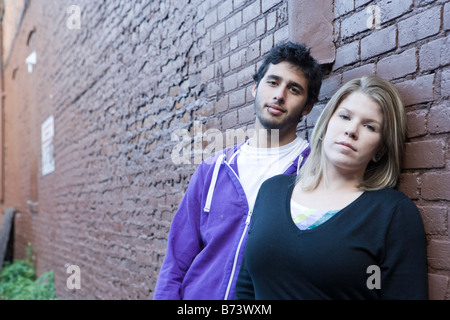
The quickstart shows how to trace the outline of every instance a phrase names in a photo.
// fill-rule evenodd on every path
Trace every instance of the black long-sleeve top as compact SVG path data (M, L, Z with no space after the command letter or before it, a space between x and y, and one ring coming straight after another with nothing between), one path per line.
M423 224L419 211L412 201L399 191L391 189L365 192L350 204L321 225L309 230L300 230L293 222L290 211L290 201L295 182L295 177L287 176L276 176L266 181L261 187L255 205L243 262L239 275L236 288L236 299L266 299L270 300L285 299L304 299L308 300L335 299L428 299L426 241Z

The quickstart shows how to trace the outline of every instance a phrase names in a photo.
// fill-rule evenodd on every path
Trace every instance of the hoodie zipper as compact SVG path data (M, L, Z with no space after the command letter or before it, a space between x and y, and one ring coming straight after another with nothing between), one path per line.
M251 220L252 212L253 211L249 210L247 216L245 224L245 227L240 239L235 255L233 265L232 271L229 279L227 289L225 295L224 300L228 300L229 295L234 276L236 271L238 258L240 253L244 238L246 234Z
M244 238L246 234L251 220L252 212L250 209L247 214L247 215L245 223L245 227L238 244L234 258L232 270L228 283L224 298L224 300L228 300L230 291L234 276L236 272L238 259L240 253ZM224 161L224 162L234 174L238 180L242 187L242 183L239 177L227 161Z

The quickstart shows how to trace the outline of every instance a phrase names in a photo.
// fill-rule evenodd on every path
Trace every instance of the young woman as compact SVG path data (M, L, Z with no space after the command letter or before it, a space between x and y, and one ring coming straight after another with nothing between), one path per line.
M312 134L311 142L311 152L298 177L276 176L266 181L261 187L255 205L245 253L236 288L236 299L428 299L426 248L426 240L422 220L417 208L403 193L394 189L400 177L402 157L406 132L406 116L399 94L392 84L376 76L369 76L347 82L331 99L324 109Z

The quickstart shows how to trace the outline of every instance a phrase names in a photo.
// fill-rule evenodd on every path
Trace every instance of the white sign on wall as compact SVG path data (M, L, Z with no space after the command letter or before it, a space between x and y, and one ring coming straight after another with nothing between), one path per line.
M42 163L42 175L44 176L50 173L54 172L55 168L54 153L54 142L53 144L54 136L54 117L50 116L42 125L41 129Z
M26 59L25 61L27 65L28 69L28 72L31 74L33 70L33 66L37 64L37 55L36 51L33 51Z

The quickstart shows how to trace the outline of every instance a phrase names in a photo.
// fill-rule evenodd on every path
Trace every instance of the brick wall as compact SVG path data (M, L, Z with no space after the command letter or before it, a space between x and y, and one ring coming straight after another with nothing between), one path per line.
M173 150L180 145L180 132L187 138L187 149L203 144L202 134L216 130L221 134L234 129L251 130L254 119L251 93L252 77L261 59L275 43L289 39L288 0L191 0L181 5L172 1L57 1L31 1L21 25L4 72L4 200L2 208L13 206L18 210L16 220L15 257L23 258L28 241L34 244L38 273L53 268L58 295L64 299L150 299L165 252L167 235L171 221L201 154L193 153L181 163L173 162ZM448 58L450 19L450 1L334 1L333 37L336 47L336 61L324 82L319 105L299 126L302 136L307 137L321 108L340 85L354 77L369 73L375 73L392 81L400 88L407 104L409 131L406 160L400 188L417 203L424 218L429 244L430 284L432 298L450 299L449 162L448 156L450 75ZM41 176L41 125L51 114L55 120L55 172ZM68 264L79 265L81 272L81 290L69 290L66 286ZM381 10L381 29L367 29L369 5L378 5ZM72 5L79 6L81 14L80 29L67 24L72 14L66 10ZM29 75L24 60L34 49L38 55L38 62Z
M449 80L450 48L450 1L420 1L416 0L394 1L383 0L379 1L356 0L354 1L335 1L334 37L337 49L336 60L332 71L324 83L321 96L325 100L342 84L352 78L367 74L376 74L394 83L399 89L407 106L408 126L408 139L401 183L399 189L412 198L420 210L424 221L428 242L430 299L450 299L449 281L450 271L450 237L449 223L450 177L448 147L450 124ZM367 29L368 18L379 9L380 16L379 28ZM367 9L374 4L378 9Z

